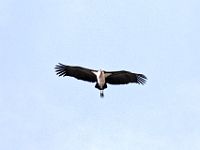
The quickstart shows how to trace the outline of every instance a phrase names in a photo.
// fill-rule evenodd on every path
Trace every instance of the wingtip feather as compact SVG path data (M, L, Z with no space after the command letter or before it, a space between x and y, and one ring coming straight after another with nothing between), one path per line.
M61 76L67 76L64 74L66 74L64 70L66 66L61 63L58 63L55 67L55 69L56 75Z
M141 74L137 74L137 83L140 84L144 85L147 81L147 77L145 75Z

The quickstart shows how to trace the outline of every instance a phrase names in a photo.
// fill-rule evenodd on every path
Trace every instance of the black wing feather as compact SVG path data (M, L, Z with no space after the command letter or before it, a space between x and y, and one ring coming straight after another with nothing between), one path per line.
M97 71L95 70L90 69L86 68L85 68L78 66L70 66L59 63L59 64L55 66L55 69L58 76L68 76L73 77L77 79L86 81L91 82L95 82L97 81L96 76L92 71Z
M121 70L123 71L117 71L105 72L109 74L107 78L106 77L106 82L110 84L124 84L133 83L142 84L142 85L146 83L147 77L145 75L141 74L134 73L127 71Z

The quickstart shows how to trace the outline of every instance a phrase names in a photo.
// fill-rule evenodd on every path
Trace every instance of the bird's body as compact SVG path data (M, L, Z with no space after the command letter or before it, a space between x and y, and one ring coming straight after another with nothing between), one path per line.
M145 83L147 79L145 75L141 74L134 73L127 71L123 70L119 71L106 71L99 69L101 70L94 70L78 66L70 66L59 63L55 68L58 76L70 76L76 78L76 79L91 82L96 82L95 88L96 88L100 90L100 96L102 97L104 96L103 91L106 87L107 89L107 83L112 84L116 84L114 85L121 84L135 83L140 84L145 84Z
M105 84L105 73L101 70L97 71L99 72L94 72L92 73L96 74L97 80L98 86L99 84L100 89L103 89L103 87Z

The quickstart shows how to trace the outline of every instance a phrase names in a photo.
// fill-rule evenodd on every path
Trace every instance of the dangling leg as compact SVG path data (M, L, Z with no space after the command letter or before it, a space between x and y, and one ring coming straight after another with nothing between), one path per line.
M103 90L100 90L100 97L103 98L104 96Z

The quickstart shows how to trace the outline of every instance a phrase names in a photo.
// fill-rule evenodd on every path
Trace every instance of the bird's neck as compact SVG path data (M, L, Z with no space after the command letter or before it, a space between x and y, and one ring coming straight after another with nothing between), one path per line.
M104 78L104 71L100 69L98 72L98 77L100 78Z

